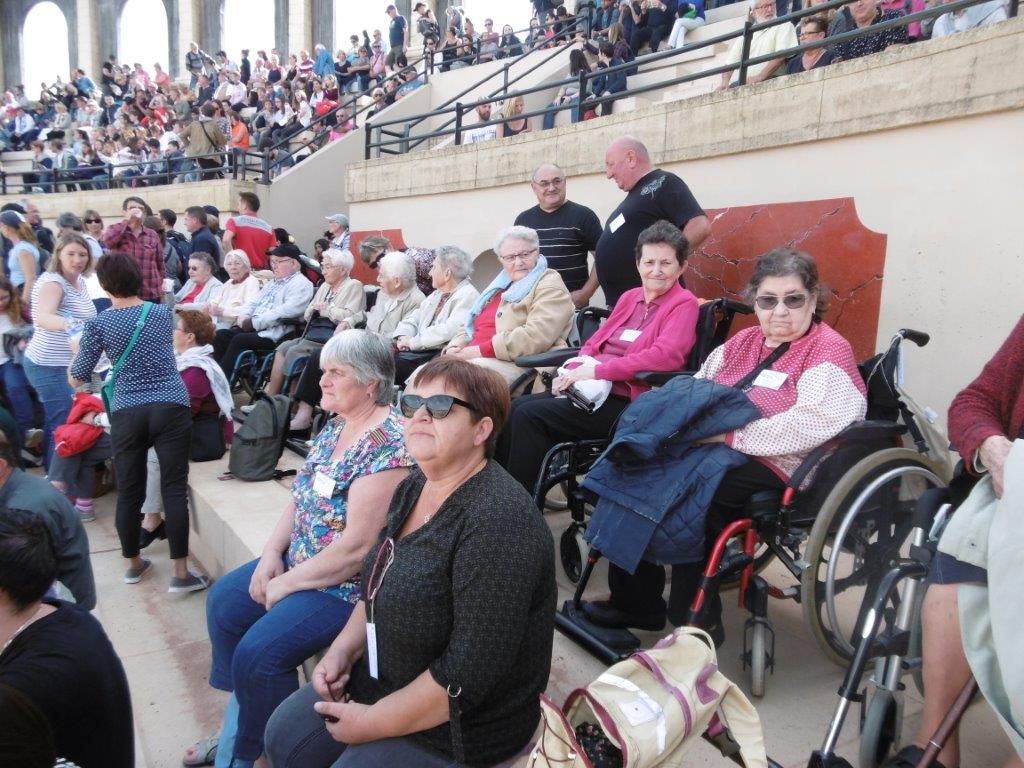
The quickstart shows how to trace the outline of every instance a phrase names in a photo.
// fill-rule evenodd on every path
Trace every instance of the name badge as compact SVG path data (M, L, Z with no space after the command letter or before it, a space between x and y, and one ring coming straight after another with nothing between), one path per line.
M616 232L625 222L624 215L620 213L619 215L609 222L609 228L612 233Z
M641 336L641 331L636 329L628 329L621 331L620 340L626 342L631 343Z
M313 482L313 489L320 497L329 498L333 495L336 484L334 480L320 472L316 472Z
M368 622L366 626L366 633L367 641L366 650L370 676L374 679L379 679L378 664L377 641L376 636L375 623Z
M753 386L757 386L767 388L773 390L778 390L787 379L789 374L766 369L762 371L753 382Z

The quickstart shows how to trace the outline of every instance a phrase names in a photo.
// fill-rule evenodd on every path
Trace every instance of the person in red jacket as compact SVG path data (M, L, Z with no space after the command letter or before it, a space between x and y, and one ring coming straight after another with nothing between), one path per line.
M1014 440L1024 439L1024 319L1023 315L1001 347L976 379L954 398L948 413L949 438L962 457L967 472L976 475L990 473L997 497L1004 491L1004 466ZM885 765L889 768L914 766L971 674L961 641L958 594L961 583L987 583L987 572L978 566L962 562L940 551L932 562L929 587L922 609L925 698L921 722L916 738ZM935 765L960 766L958 734L955 730L946 741ZM1024 765L1019 759L1006 767Z
M499 437L496 460L532 494L544 455L557 442L608 437L618 417L630 402L649 388L634 378L641 371L668 371L681 369L695 341L699 304L698 299L678 282L686 267L689 244L679 228L666 221L659 221L642 231L636 243L636 261L643 285L623 293L609 318L581 348L579 356L590 360L560 374L553 382L551 392L515 398L509 420ZM596 381L610 382L610 395L593 413L586 413L561 394L581 382Z

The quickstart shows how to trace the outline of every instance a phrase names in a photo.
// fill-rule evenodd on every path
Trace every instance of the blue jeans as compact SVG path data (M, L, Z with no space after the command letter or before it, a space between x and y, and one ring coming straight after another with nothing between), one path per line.
M263 737L267 722L277 706L298 689L296 668L312 654L327 647L340 632L349 618L353 605L340 599L316 590L307 590L291 594L278 603L268 612L249 596L249 585L258 561L254 561L236 569L216 582L209 592L206 605L208 630L211 641L213 661L209 681L212 687L234 693L240 707L234 757L244 760L255 760L263 753Z
M44 410L44 463L48 469L54 448L52 432L66 421L72 406L74 393L68 381L67 366L56 366L38 365L25 356L23 363L24 372L28 381L36 392Z
M16 422L23 433L35 426L35 415L30 392L30 386L22 366L11 361L9 361L0 365L0 373Z
M566 103L573 105L567 108L572 123L574 124L578 122L577 106L579 101L579 96L573 96ZM554 128L556 117L559 112L546 112L543 117L543 129L548 130ZM548 106L558 106L558 102L555 102Z

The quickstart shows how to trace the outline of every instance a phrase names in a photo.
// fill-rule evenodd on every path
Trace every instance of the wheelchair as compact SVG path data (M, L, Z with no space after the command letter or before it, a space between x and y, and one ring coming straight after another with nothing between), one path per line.
M839 701L820 749L812 753L807 768L850 768L850 764L835 751L844 722L852 706L858 703L862 705L859 768L878 768L902 742L904 677L909 673L919 692L923 694L921 610L926 586L925 581L942 532L952 512L968 495L976 480L965 472L960 463L948 487L931 489L922 494L913 510L909 549L905 556L898 558L878 581L875 592L866 594L861 638L838 693ZM931 741L937 746L931 759L939 752L951 730L955 728L977 690L977 683L971 679L951 710L943 727ZM874 688L869 699L861 683L873 664L869 681Z
M784 491L753 494L742 518L727 525L714 542L687 623L701 624L710 597L732 583L739 586L739 605L751 614L745 626L742 659L750 674L752 695L764 696L766 672L774 670L774 632L767 614L768 597L800 601L811 634L826 657L842 667L851 662L868 607L863 594L873 594L881 578L909 544L914 502L927 488L947 485L952 474L946 440L932 424L932 415L919 407L902 389L901 342L905 339L921 347L928 343L929 335L904 328L894 336L887 350L859 366L868 388L868 419L852 424L831 440L811 452L790 479ZM630 630L601 628L588 621L581 610L582 594L601 553L589 547L583 557L585 524L597 498L582 489L578 480L604 450L605 440L555 446L546 456L534 498L542 505L547 492L558 482L565 482L572 521L560 541L561 562L570 578L577 582L575 594L556 614L556 628L609 664L624 658L639 648L640 641ZM795 581L784 586L769 585L759 572L776 558ZM899 609L899 595L893 595L886 621ZM557 460L569 451L563 466ZM671 375L653 379L659 384Z

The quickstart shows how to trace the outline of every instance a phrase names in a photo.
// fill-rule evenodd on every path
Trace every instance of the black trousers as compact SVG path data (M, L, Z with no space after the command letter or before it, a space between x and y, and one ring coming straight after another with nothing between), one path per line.
M295 397L298 401L314 406L318 405L322 397L322 392L319 384L322 373L320 366L320 360L321 350L317 350L310 355L306 365L297 383L295 391Z
M653 53L657 51L661 41L669 36L671 31L671 26L663 25L657 26L647 26L635 28L630 40L630 46L635 56L639 54L640 48L645 42L649 42L651 52Z
M171 559L185 558L188 553L189 525L187 495L191 430L192 421L189 408L178 404L156 403L150 405L119 409L110 414L114 471L118 489L115 520L123 557L132 559L139 554L141 510L146 494L147 468L147 453L150 446L155 449L159 461L161 476L161 492Z
M495 458L532 496L545 453L557 443L582 439L597 439L609 436L619 415L630 402L626 397L610 396L598 411L589 414L573 405L567 398L557 398L546 392L538 394L521 396L513 400L509 420L499 436Z
M685 624L690 606L696 594L703 570L704 562L672 565L672 588L667 606L662 596L666 580L665 567L642 560L635 573L631 574L614 564L609 565L609 582L612 604L621 610L639 614L659 614L667 612L669 620L675 627ZM753 494L764 491L784 489L785 485L779 477L764 465L752 459L745 464L731 470L724 477L713 499L708 513L706 527L706 548L709 553L716 538L728 523L741 518L747 502ZM716 597L709 605L711 622L721 610L721 601Z
M425 350L423 351L404 351L396 352L395 357L396 374L395 375L395 384L399 386L404 386L409 377L417 368L440 355L441 350Z
M237 327L216 331L213 344L214 350L214 357L222 367L227 378L231 378L238 355L247 350L256 350L273 351L277 347L277 342L263 337L255 332L246 332Z

